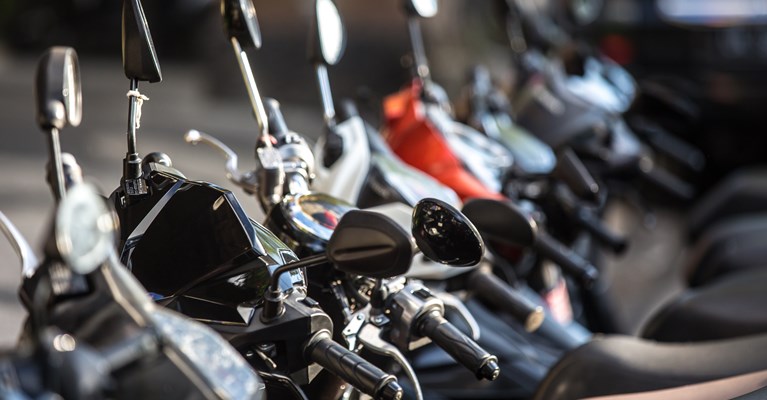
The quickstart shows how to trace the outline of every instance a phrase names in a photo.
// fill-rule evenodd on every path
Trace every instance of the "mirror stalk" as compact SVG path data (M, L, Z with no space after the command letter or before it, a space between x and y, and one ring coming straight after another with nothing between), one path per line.
M257 121L264 145L267 147L273 147L269 135L268 118L260 95L254 77L247 55L236 37L232 37L231 41L245 84L250 100L254 115Z
M408 26L413 53L415 70L417 77L425 84L430 82L430 72L425 52L422 34L419 21L416 16L408 16Z
M301 260L296 261L281 265L274 270L271 276L270 286L265 294L265 302L261 317L261 322L268 323L278 318L283 312L284 308L283 303L284 299L284 295L279 287L279 280L282 273L302 268L307 268L319 266L329 262L329 258L325 253L317 255L306 257Z
M331 127L336 124L335 123L336 112L334 107L332 94L328 75L327 66L323 63L315 63L316 76L323 109L323 114L326 126Z
M59 136L59 130L51 126L48 137L48 141L51 164L49 167L51 180L49 182L51 186L55 200L57 204L65 197L66 192L60 143Z
M147 188L146 184L141 177L142 173L141 168L141 159L138 154L137 149L137 136L136 138L138 100L136 96L129 96L129 100L127 140L128 151L124 160L123 171L123 185L128 198L143 195L147 193ZM138 91L138 79L130 79L130 92Z

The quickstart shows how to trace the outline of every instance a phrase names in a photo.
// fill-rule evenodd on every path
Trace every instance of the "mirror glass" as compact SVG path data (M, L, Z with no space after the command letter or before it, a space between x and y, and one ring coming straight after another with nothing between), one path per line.
M55 238L56 248L63 261L74 271L81 274L87 274L93 271L106 261L114 247L115 232L117 228L117 221L115 215L109 209L104 199L98 195L95 189L87 184L80 184L74 186L67 191L67 195L61 202L57 210L55 224Z
M426 257L440 263L458 266L468 266L477 264L482 258L484 251L484 245L476 228L461 212L441 200L427 198L419 201L413 209L412 222L412 234L418 246Z
M486 238L521 246L529 246L534 243L537 230L537 226L534 220L525 212L511 202L488 199L472 199L465 204L462 210L464 214Z
M438 10L438 0L410 0L411 4L413 8L419 16L426 18L432 17L436 15Z
M51 47L43 56L39 62L38 66L36 82L38 123L44 128L54 127L60 130L67 125L76 126L80 125L82 114L82 100L79 65L76 51L70 47Z
M344 214L335 229L328 243L327 250L328 257L335 267L343 272L377 278L387 278L404 274L409 269L413 255L411 239L407 233L394 221L380 213L358 210L352 210Z
M340 60L344 47L345 37L343 24L336 6L332 0L316 0L316 12L317 24L320 47L323 59L328 64L332 65L336 63Z

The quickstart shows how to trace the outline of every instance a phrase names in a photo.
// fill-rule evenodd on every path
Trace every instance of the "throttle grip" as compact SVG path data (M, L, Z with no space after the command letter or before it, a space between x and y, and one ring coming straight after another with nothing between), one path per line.
M456 360L475 373L478 379L496 380L500 373L497 357L488 353L469 337L464 334L442 316L439 311L434 310L421 316L418 325L419 334L428 337Z
M481 268L475 270L469 275L467 283L469 289L480 299L486 301L502 311L507 312L524 325L527 332L534 332L540 327L545 317L543 308L524 297L516 290L486 269Z
M598 270L588 261L574 252L569 248L544 232L539 232L533 245L533 249L560 266L566 272L576 277L584 287L589 288L595 283L598 278L599 274Z
M386 373L371 363L332 340L327 332L316 335L306 348L306 357L344 380L364 393L371 396L375 399L386 400L398 400L402 398L404 392L394 376Z

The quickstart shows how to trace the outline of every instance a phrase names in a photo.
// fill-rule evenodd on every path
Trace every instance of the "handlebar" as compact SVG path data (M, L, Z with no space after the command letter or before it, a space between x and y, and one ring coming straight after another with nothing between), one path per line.
M613 232L605 226L601 219L597 217L593 211L580 207L575 210L573 214L576 223L587 231L597 239L601 243L610 248L614 253L619 254L623 253L628 248L628 240L624 237Z
M376 399L387 400L398 400L402 398L404 392L394 376L386 373L366 360L330 339L330 334L324 331L314 336L306 348L306 357L346 381L356 388Z
M689 201L693 199L695 191L693 186L668 172L667 170L660 168L654 165L650 159L642 159L638 168L640 176L643 180L655 186L680 200Z
M545 317L543 308L524 297L513 288L486 269L480 268L472 272L468 278L468 287L477 297L490 303L495 307L510 314L516 319L523 324L528 332L534 332L540 327Z
M599 274L598 270L591 263L574 252L569 248L544 232L539 232L533 245L533 249L560 266L566 272L572 275L578 279L584 287L589 288L595 283L598 278Z
M591 201L598 199L600 187L576 153L569 147L558 152L556 174L578 197Z
M418 329L420 334L429 338L448 353L456 360L475 373L478 379L495 380L500 374L500 369L496 356L490 354L444 318L438 310L432 310L419 318Z

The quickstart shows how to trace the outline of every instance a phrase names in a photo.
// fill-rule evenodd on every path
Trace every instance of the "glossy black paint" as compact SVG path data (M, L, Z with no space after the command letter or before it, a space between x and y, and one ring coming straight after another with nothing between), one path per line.
M482 258L484 251L484 244L477 230L469 220L452 206L440 200L427 198L418 202L413 211L413 223L412 234L424 255L429 258L440 263L458 266L468 266L477 264Z
M229 324L247 325L268 286L271 273L278 265L297 259L292 251L267 230L248 218L231 192L211 184L187 180L172 173L172 169L151 163L146 173L149 194L141 201L122 207L123 190L119 188L112 196L123 228L121 234L121 259L153 296L163 304L202 321ZM305 281L299 270L293 274L286 274L280 281L282 289L291 289L294 283L301 284Z

